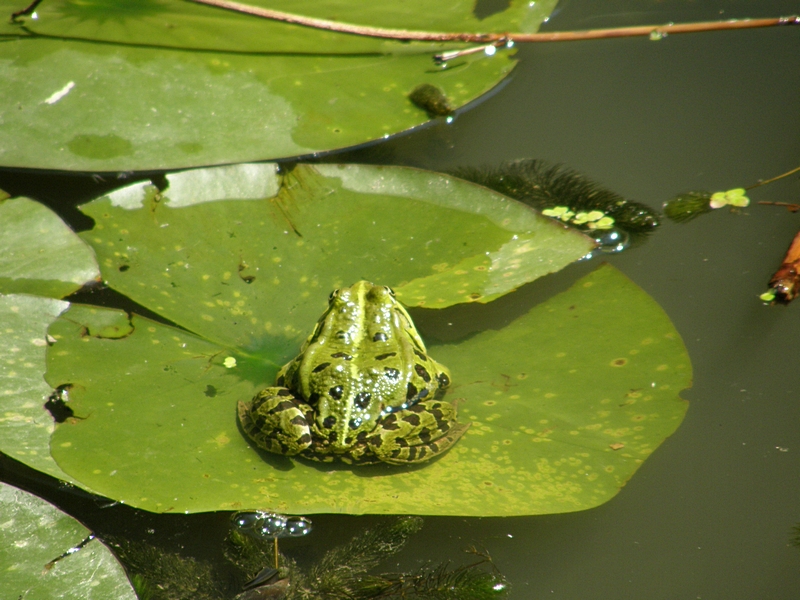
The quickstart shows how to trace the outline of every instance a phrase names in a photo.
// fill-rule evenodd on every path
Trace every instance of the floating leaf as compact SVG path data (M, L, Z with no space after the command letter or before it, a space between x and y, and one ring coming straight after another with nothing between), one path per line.
M413 105L407 96L421 83L438 86L457 109L495 87L515 65L510 52L471 55L437 67L431 59L434 52L464 44L403 43L335 33L265 20L178 0L48 0L37 7L37 18L22 18L23 24L0 20L0 112L4 124L0 134L0 162L6 166L102 171L162 169L303 155L378 140L428 121L427 111ZM556 0L531 3L518 0L480 21L472 12L472 4L453 0L431 4L393 0L366 5L362 2L252 2L318 15L386 27L470 31L534 31L556 4ZM22 8L17 0L0 0L0 12L6 16Z
M63 480L71 481L70 477L60 469L50 455L50 436L53 430L53 419L43 406L52 390L44 381L46 340L47 327L69 306L66 301L23 295L0 295L0 429L0 451L33 468Z
M408 168L324 165L299 165L285 177L276 175L274 164L246 165L191 171L168 176L169 187L162 197L153 186L137 183L84 206L82 210L96 221L96 228L80 235L95 248L107 284L166 318L221 345L261 354L268 345L278 353L272 359L281 363L291 358L325 307L331 290L364 279L394 286L404 304L438 308L461 302L488 301L545 274L558 270L589 252L594 244L587 237L552 222L522 204L453 177Z
M9 599L34 598L41 600L68 598L80 598L88 600L137 600L122 568L105 546L97 539L90 540L80 550L49 564L70 549L79 546L90 533L85 527L44 500L0 482L0 568L2 572L0 579L0 597Z
M61 298L79 289L82 285L99 277L99 271L92 251L49 209L37 202L24 198L0 200L0 293L27 293L56 298Z
M431 354L450 368L454 383L449 397L459 399L459 420L473 422L467 434L442 458L419 468L326 466L260 453L246 441L236 424L235 404L275 378L280 348L264 346L259 357L214 344L170 326L133 316L129 336L112 339L88 335L97 321L106 322L108 309L74 306L50 328L57 341L49 353L47 380L54 386L72 383L70 401L76 416L57 426L52 441L52 452L61 467L91 490L148 510L166 512L256 508L287 513L386 513L497 516L566 512L594 507L612 497L650 454L679 424L687 407L677 393L690 384L691 368L683 344L665 314L651 298L616 270L606 265L499 331L487 331L460 343L431 347ZM287 313L283 323L293 324L298 315ZM226 368L226 357L235 356L236 367Z
M746 207L749 205L750 201L746 194L746 188L735 188L730 190L713 193L710 200L709 205L713 210L727 205L734 207Z

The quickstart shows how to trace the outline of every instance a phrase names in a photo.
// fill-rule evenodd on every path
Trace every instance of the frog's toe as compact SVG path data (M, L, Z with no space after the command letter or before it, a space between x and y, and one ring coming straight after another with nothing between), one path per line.
M254 397L251 402L238 402L238 416L244 433L261 448L270 452L289 456L296 455L310 446L312 442L311 432L303 411L289 391L284 388L266 388Z

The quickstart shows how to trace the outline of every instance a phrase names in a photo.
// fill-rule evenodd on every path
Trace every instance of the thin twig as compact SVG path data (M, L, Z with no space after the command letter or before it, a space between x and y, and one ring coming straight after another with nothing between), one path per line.
M800 211L800 204L796 204L783 202L773 201L759 201L758 204L761 205L765 205L782 206L787 208L792 213Z
M770 183L791 175L796 172L800 171L800 166L782 174L767 180L760 181L757 183L745 188L747 190L753 189L760 186Z
M187 0L192 2L292 24L349 34L388 39L442 42L461 42L486 44L499 41L526 42L544 42L567 41L639 36L663 36L681 33L766 27L785 25L800 24L800 17L795 15L787 17L704 22L677 24L651 25L566 32L538 33L460 33L419 31L383 28L357 25L299 15L263 8L226 0Z

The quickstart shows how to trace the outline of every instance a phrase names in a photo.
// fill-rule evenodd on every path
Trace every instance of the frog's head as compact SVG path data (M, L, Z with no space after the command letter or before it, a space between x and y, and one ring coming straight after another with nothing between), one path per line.
M348 304L362 307L367 304L374 305L387 305L396 304L395 293L390 287L382 285L377 285L365 280L361 280L349 287L338 288L332 291L329 297L329 303L331 307L340 307Z

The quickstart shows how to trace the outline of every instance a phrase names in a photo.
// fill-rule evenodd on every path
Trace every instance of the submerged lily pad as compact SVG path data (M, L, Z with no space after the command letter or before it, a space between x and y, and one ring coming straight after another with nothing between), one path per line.
M441 88L454 108L462 107L495 87L515 66L509 50L488 56L480 52L437 67L432 60L433 53L460 45L396 42L328 32L265 20L178 0L48 0L37 7L37 18L25 17L15 24L0 17L0 144L0 164L8 166L99 171L162 169L294 156L351 146L383 138L424 123L429 117L407 97L421 83ZM379 3L345 2L283 3L286 10L386 27L465 31L535 31L555 6L556 0L532 3L516 0L482 20L473 15L471 3L449 0L433 7L420 1L388 0ZM0 0L0 14L8 15L22 8L17 0ZM281 9L281 3L251 0L255 3Z
M166 512L256 508L292 513L387 513L498 516L567 512L589 508L611 499L649 454L679 425L687 406L677 393L690 384L691 370L684 346L665 314L649 296L613 268L606 265L499 331L487 331L462 342L429 348L432 355L450 368L454 383L449 397L459 399L460 420L474 423L454 448L440 459L413 469L380 466L348 468L328 467L258 452L244 438L236 424L235 404L274 378L278 366L273 349L264 349L260 358L200 339L191 333L134 316L130 336L112 339L89 335L95 321L107 319L108 309L74 306L50 328L57 341L49 353L47 378L53 386L69 383L75 417L56 427L51 451L61 467L88 489L148 510Z
M61 298L75 291L86 283L99 277L99 271L91 249L78 238L56 214L38 202L24 198L0 200L0 293L26 293L56 298Z
M41 600L68 598L80 598L90 600L136 600L136 596L121 566L107 548L97 539L90 540L80 550L51 563L55 559L83 542L90 532L76 521L47 502L33 495L0 482L0 573L0 597L9 599L34 598Z

